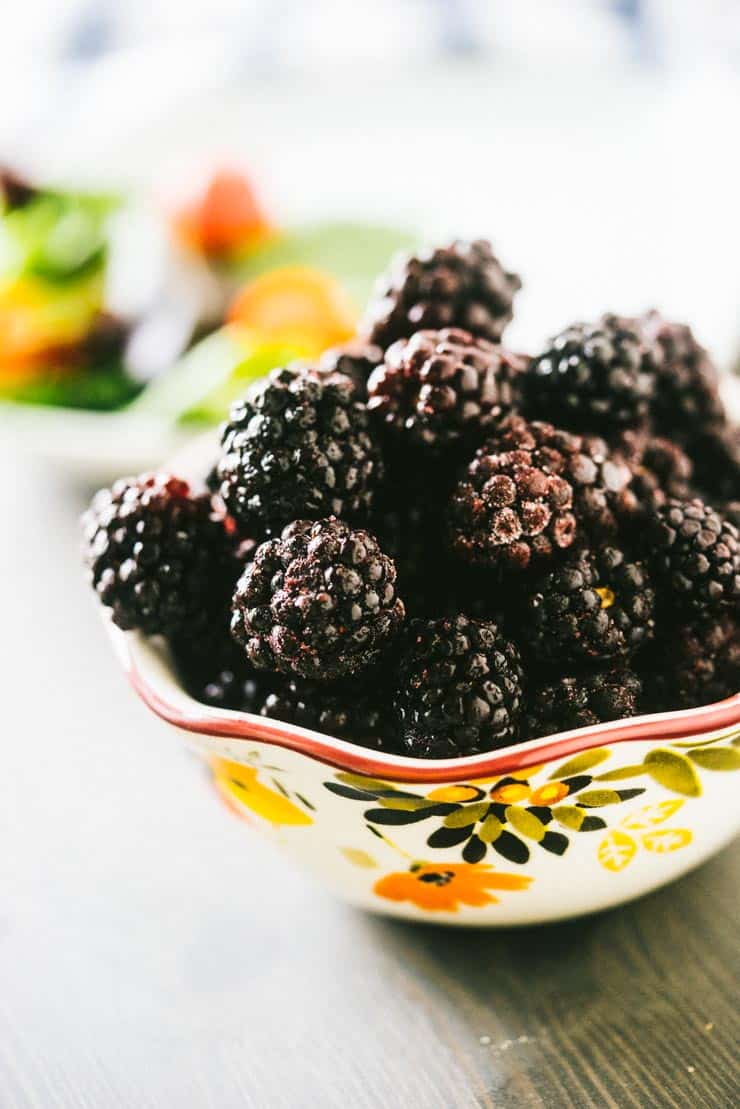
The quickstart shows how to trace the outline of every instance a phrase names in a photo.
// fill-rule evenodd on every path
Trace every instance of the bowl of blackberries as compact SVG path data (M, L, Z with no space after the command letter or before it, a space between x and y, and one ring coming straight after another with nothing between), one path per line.
M120 655L137 692L208 760L221 795L235 811L277 837L356 904L398 915L480 925L553 919L605 907L653 889L707 858L739 830L732 771L740 767L740 432L723 405L718 370L689 327L652 312L571 324L532 355L508 349L504 336L522 281L501 264L487 241L457 242L396 259L378 281L355 340L312 363L277 368L234 404L218 438L199 439L164 471L123 479L95 496L83 522L86 568Z

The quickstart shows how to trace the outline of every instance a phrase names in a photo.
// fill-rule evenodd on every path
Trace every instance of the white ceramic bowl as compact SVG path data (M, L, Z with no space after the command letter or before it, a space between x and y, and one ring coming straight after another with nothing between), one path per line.
M295 726L247 714L213 709L195 702L181 687L165 646L136 634L122 632L109 623L110 635L131 682L150 709L179 730L190 747L211 764L217 788L230 807L296 857L340 895L359 907L413 919L488 926L539 923L609 908L670 882L718 851L740 830L740 809L737 804L740 763L740 694L709 707L631 719L535 740L489 754L451 760L423 761L381 753Z

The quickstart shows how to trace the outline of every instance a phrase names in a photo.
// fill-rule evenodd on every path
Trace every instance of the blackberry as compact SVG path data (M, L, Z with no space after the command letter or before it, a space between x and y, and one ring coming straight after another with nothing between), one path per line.
M254 712L259 704L262 675L257 675L237 645L229 635L227 619L214 634L208 635L208 649L203 651L201 643L193 644L189 638L175 637L172 643L173 656L184 687L197 701L216 708Z
M616 501L618 511L626 523L643 525L645 521L670 498L688 499L691 495L693 475L693 464L688 456L679 445L671 440L641 433L627 431L618 439L618 449L623 450L631 475L630 485Z
M636 715L642 688L641 680L632 670L622 665L602 669L566 676L539 685L532 692L527 704L522 735L529 739L542 737Z
M455 604L459 576L445 545L440 542L442 523L438 513L432 510L422 501L412 499L399 504L392 502L381 505L372 518L373 531L382 549L395 563L397 574L397 591L402 598L408 615L416 617L446 615Z
M479 438L485 430L508 413L516 402L517 380L524 367L524 360L462 330L449 328L439 331L419 331L409 339L398 340L387 350L384 363L373 371L368 384L368 408L389 432L428 448L440 447L462 439Z
M670 499L654 516L646 534L645 547L657 583L661 583L666 593L666 600L686 610L700 612L727 607L740 610L740 535L736 527L698 498L688 501Z
M326 682L360 671L376 661L390 643L404 619L404 607L395 590L396 572L394 563L381 550L374 537L333 517L319 521L301 520L288 525L279 536L260 545L240 579L233 600L232 633L257 669L275 670Z
M468 755L516 742L523 695L523 672L517 647L503 636L495 623L459 616L433 621L413 620L409 627L407 648L401 660L394 706L398 718L404 752L417 757L438 758Z
M614 538L618 530L618 513L632 479L632 471L620 453L612 451L603 439L592 435L580 435L559 429L545 421L528 421L520 416L511 415L489 437L487 446L497 452L525 451L530 453L534 465L546 472L563 478L571 485L573 492L573 510L578 526L579 537L599 542Z
M657 429L668 437L680 434L693 438L697 431L724 424L726 418L719 390L719 374L707 351L700 345L687 325L665 321L657 311L651 311L636 322L646 341L657 345L659 353L655 366L655 386L651 409Z
M537 465L533 452L522 450L494 453L487 445L478 450L465 475L455 488L450 504L450 536L453 551L466 561L485 567L524 570L532 564L550 560L556 551L568 548L576 538L576 519L573 513L573 488L567 480Z
M706 430L693 438L688 448L694 465L696 484L712 503L740 499L740 425L730 425Z
M421 329L461 328L490 341L499 341L513 314L513 298L522 285L519 276L505 271L487 240L466 241L458 240L446 246L430 249L416 255L402 254L394 259L389 271L378 280L372 299L360 327L361 334L385 350L396 340L409 337Z
M583 550L571 555L564 564L552 570L536 584L525 601L521 636L539 662L563 665L576 662L605 660L630 655L653 637L655 597L648 573L642 563L628 561L623 551L614 547L605 547L599 550Z
M192 640L203 634L211 614L218 608L235 577L234 544L226 523L215 517L208 495L193 496L187 483L167 474L144 474L137 478L122 479L97 493L83 519L84 557L91 582L102 604L111 609L113 622L125 630L137 629L147 634L163 633L170 636L185 629Z
M254 396L235 403L222 433L222 453L216 468L219 495L241 531L247 535L259 530L271 535L296 518L317 518L331 514L360 519L369 509L382 473L380 454L369 430L366 406L355 400L352 382L338 374L331 381L322 381L318 374L302 367L275 370Z
M322 378L331 380L338 374L348 377L354 385L356 399L366 402L368 382L371 373L383 360L383 352L381 348L360 339L354 339L343 345L328 350L322 355L318 365L318 371Z
M670 626L662 638L644 660L647 708L651 711L669 711L678 708L691 708L714 703L734 694L740 689L740 622L736 615L726 612L716 615L705 616L684 626Z
M653 371L657 356L654 348L634 329L616 317L607 315L594 324L576 323L559 334L544 353L532 359L523 380L525 404L528 414L552 419L563 426L592 431L612 431L615 427L641 425L647 417L653 386Z
M378 677L373 667L371 680L363 673L360 680L344 680L329 685L298 678L273 679L254 710L264 717L280 720L336 737L355 741L377 749L392 750L394 746L385 677Z

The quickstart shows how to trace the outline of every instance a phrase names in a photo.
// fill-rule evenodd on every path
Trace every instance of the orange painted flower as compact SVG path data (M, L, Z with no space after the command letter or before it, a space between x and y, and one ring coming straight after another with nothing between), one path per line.
M498 902L498 898L492 894L490 890L522 890L527 888L532 880L530 877L496 871L489 865L453 864L413 864L408 872L396 872L386 875L375 884L374 891L380 897L399 902L409 901L424 910L456 912L460 904L477 907Z

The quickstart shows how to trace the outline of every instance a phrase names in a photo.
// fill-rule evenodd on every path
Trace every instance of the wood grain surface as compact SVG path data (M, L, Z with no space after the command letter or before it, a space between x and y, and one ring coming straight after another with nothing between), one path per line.
M77 515L83 497L44 471L24 473L0 488L2 519L14 521L0 548L0 609L2 613L3 761L0 777L0 1106L4 1109L397 1109L629 1109L728 1109L740 1104L738 989L740 897L740 843L670 888L610 913L546 928L490 932L411 926L361 914L336 902L218 803L198 764L184 752L178 736L150 716L127 688L105 641L77 566Z

